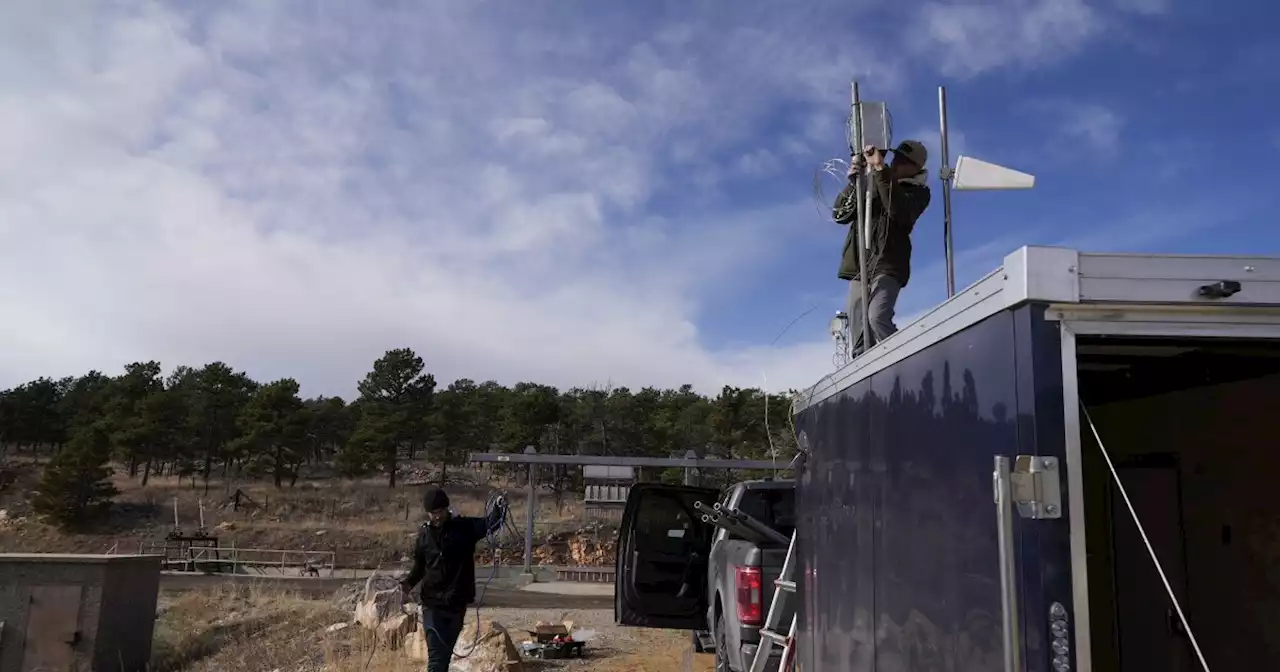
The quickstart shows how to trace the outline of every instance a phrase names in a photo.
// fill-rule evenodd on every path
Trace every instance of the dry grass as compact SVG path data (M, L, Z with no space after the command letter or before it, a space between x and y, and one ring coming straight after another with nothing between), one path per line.
M419 672L423 665L406 659L401 653L376 646L371 634L356 625L332 634L324 631L329 625L350 620L350 613L337 608L331 601L266 589L227 587L178 593L162 600L163 610L156 623L151 669L156 672L265 672L278 669L282 672Z
M288 593L250 588L225 587L216 589L192 591L162 596L162 614L157 618L151 667L158 672L174 671L209 672L233 670L247 672L274 670L322 670L327 640L324 628L332 623L346 620L350 617L326 600L309 599Z
M160 541L172 529L176 499L180 529L191 531L198 527L203 506L205 528L215 531L224 544L242 548L335 551L339 566L372 568L401 562L422 514L419 501L421 486L400 486L391 490L383 480L309 480L279 489L261 481L211 481L209 485L154 475L146 486L118 471L113 480L120 492L109 520L84 534L67 534L27 518L21 529L0 529L0 551L57 552L105 552L114 546L121 552L136 550L142 541ZM497 478L490 479L478 472L450 472L465 481L447 487L456 508L464 514L481 514L486 497L495 490L509 490L515 526L522 534L527 507L523 488ZM550 492L540 491L535 519L535 536L580 529L584 523L580 496L566 495L562 506L557 506ZM8 509L10 516L28 516L30 492L38 481L39 465L6 460L10 482L0 493L0 509ZM237 490L243 493L239 510L231 504Z
M376 645L368 633L356 625L331 634L324 632L328 625L349 620L350 614L336 608L330 600L307 598L285 592L248 588L219 588L162 595L162 613L157 619L152 671L165 672L420 672L426 664L409 660L401 653ZM687 633L625 628L625 637L616 636L606 656L582 661L525 662L527 672L550 672L588 669L594 672L708 672L713 668L712 656L692 656ZM537 610L506 610L492 616L517 625L537 618Z

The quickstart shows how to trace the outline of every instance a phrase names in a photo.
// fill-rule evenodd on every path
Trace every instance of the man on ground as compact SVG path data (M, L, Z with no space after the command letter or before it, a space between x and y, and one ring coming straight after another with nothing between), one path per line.
M419 530L413 551L414 564L410 573L400 585L406 595L421 581L422 624L427 637L428 651L427 672L447 672L455 646L462 630L467 607L475 599L475 551L477 543L495 533L503 526L507 511L506 499L499 494L484 518L455 516L450 512L448 495L440 488L431 485L424 493L423 505L428 517Z

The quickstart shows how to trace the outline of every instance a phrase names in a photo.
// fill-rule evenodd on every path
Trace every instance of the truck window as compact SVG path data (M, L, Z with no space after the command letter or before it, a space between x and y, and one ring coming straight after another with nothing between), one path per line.
M786 489L751 489L745 490L738 508L743 512L773 527L786 536L793 534L795 527L795 489Z
M677 555L688 553L691 545L697 542L696 533L692 524L691 512L685 508L684 502L672 497L655 496L651 505L638 517L635 537L637 546L643 550Z

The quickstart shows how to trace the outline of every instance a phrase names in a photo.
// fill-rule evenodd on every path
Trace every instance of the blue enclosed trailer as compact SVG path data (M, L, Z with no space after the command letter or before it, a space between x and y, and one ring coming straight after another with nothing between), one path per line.
M796 424L807 461L798 479L798 551L802 569L798 642L801 669L808 671L1198 670L1203 659L1215 670L1276 669L1280 641L1280 497L1272 496L1280 451L1280 258L1089 254L1061 248L1025 247L1008 256L1000 268L807 390L796 405Z
M997 270L806 390L796 402L796 424L805 459L797 478L797 542L800 570L797 651L803 672L1191 671L1277 669L1280 651L1280 487L1274 484L1280 471L1280 258L1093 254L1062 248L1025 247L1008 256ZM694 503L715 494L676 486L654 486L629 500L618 547L618 621L637 625L694 629L705 619L706 599L695 585L711 534L693 523Z

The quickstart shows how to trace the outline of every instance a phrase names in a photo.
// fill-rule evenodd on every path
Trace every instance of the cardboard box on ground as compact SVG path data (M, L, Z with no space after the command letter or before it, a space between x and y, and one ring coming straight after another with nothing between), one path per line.
M575 623L571 620L555 623L539 621L534 630L528 631L534 639L522 642L521 651L533 658L552 659L582 657L585 653L585 642L577 639L573 636Z

